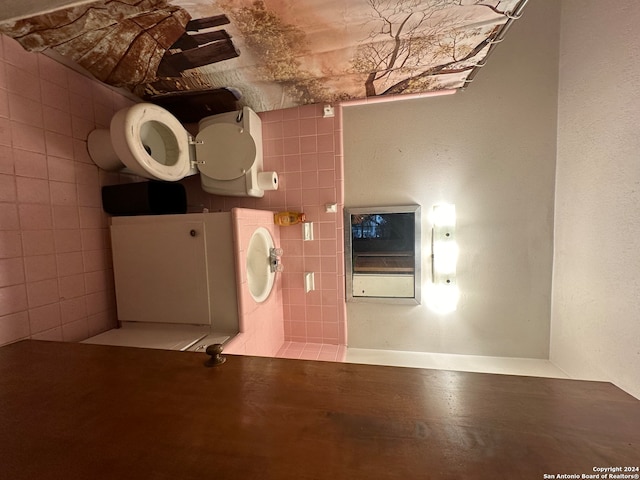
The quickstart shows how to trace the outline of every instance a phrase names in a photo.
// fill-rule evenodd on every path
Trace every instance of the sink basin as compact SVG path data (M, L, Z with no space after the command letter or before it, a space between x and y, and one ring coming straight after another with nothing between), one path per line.
M264 302L269 295L273 287L276 272L272 272L270 268L270 249L275 247L273 240L269 231L263 227L259 227L253 233L248 246L246 258L246 271L249 290L253 299L259 303Z

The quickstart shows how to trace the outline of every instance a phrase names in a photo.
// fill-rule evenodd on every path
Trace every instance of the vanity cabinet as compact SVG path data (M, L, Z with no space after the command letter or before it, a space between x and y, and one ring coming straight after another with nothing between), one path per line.
M232 220L229 212L194 214L123 217L112 218L111 233L116 299L119 320L204 325L215 325L216 332L237 333L238 318Z
M139 321L169 323L210 324L210 318L205 237L205 227L203 222L172 222L124 224L113 224L111 230L115 283L117 299L118 317L121 321Z

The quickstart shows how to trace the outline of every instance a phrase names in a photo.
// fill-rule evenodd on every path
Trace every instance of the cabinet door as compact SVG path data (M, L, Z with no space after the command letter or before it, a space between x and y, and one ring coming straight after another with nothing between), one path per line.
M205 242L205 228L203 222L161 223L111 226L111 230L116 296L119 320L195 324L210 324L209 303Z

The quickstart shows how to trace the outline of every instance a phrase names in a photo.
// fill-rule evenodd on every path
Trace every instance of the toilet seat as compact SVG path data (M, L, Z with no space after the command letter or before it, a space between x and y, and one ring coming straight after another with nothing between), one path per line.
M191 167L189 159L188 140L188 134L180 122L167 111L153 104L145 103L140 103L126 109L122 109L114 115L111 121L111 134L114 151L128 169L140 176L148 178L148 174L153 178L168 181L178 181L187 175ZM163 144L166 151L160 162L149 153L140 134L134 136L131 132L144 132L145 130L150 133L156 142Z
M202 175L219 180L232 180L242 176L251 169L256 159L256 145L252 135L239 125L224 123L215 123L204 128L196 135L196 154L197 166Z

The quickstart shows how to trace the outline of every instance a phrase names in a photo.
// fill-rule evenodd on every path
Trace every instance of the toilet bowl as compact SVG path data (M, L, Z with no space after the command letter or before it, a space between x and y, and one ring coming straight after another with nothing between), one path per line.
M194 139L184 127L169 111L150 103L139 103L119 111L113 116L109 129L96 129L90 133L87 140L90 157L100 168L110 171L124 170L145 178L167 181L177 181L187 176L200 173L202 188L209 193L224 195L262 197L265 190L275 190L279 186L276 172L262 172L262 145L261 122L257 114L247 107L239 111L207 117L200 122L198 133Z

